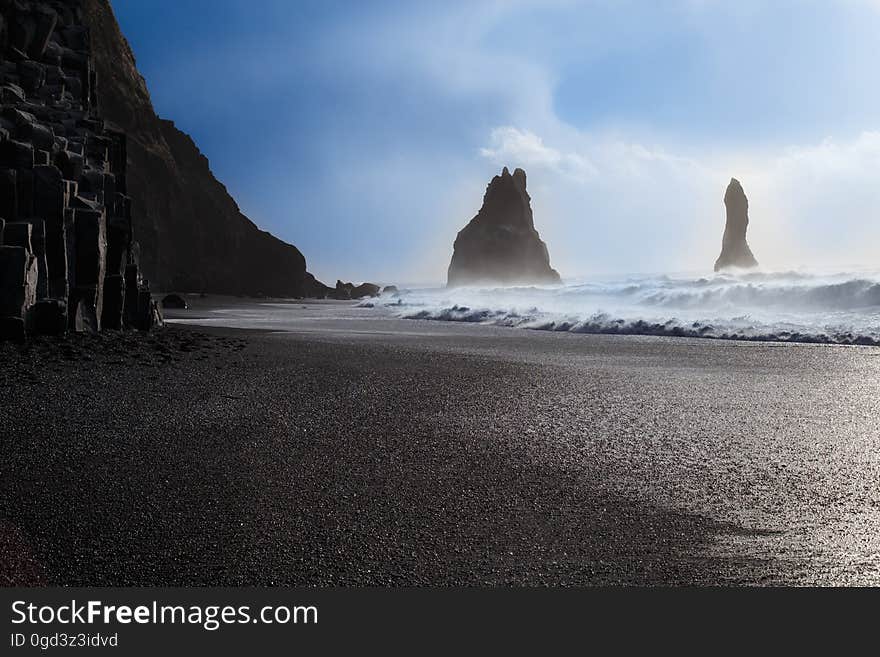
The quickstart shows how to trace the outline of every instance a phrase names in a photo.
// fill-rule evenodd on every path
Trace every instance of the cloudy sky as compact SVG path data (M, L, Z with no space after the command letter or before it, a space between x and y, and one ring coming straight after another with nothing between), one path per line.
M436 282L444 281L455 233L477 212L488 180L504 166L526 168L537 228L549 246L552 264L566 277L622 272L709 271L718 254L724 219L723 194L731 175L741 180L750 200L752 250L766 268L880 266L880 0L550 0L387 2L256 0L194 0L111 0L117 17L133 48L158 113L191 134L248 216L304 252L312 272L325 281Z

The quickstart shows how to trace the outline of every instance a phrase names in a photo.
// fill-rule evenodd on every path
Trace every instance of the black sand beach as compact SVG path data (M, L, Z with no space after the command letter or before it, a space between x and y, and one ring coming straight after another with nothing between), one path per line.
M68 336L61 347L47 341L0 345L0 549L3 584L122 585L309 585L880 584L880 348L558 334L425 321L322 319L323 305L305 304L303 325L283 333L174 325L154 335Z

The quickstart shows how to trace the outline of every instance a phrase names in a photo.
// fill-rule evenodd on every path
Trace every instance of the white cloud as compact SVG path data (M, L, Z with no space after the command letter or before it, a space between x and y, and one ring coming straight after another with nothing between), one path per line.
M880 132L866 131L849 140L825 139L815 144L792 147L770 157L755 160L743 173L753 179L753 205L758 202L767 215L764 225L755 224L755 238L764 237L774 246L778 259L793 265L816 266L842 266L848 264L879 265L880 261L880 150Z
M562 153L558 150L546 146L541 138L529 131L523 131L511 126L502 126L492 130L490 137L490 147L480 148L480 154L499 166L521 167L526 169L545 168L583 182L597 173L596 168L587 157L575 152Z

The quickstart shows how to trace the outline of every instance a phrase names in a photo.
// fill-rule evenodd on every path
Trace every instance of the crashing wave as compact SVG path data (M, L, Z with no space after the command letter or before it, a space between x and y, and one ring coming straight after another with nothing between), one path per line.
M819 275L796 272L763 273L752 272L740 275L724 274L708 277L641 276L617 280L584 282L552 287L439 289L412 291L393 301L394 314L404 318L467 322L540 330L598 334L640 335L880 346L880 276L871 273Z

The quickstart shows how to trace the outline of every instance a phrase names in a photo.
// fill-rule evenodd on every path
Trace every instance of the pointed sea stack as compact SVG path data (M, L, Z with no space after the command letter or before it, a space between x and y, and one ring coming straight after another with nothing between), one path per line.
M716 262L714 268L716 272L729 267L748 268L758 267L758 264L747 243L746 234L749 221L748 214L748 200L739 181L733 177L727 188L724 198L726 209L726 224L724 233L721 253Z
M483 283L496 284L551 284L560 282L559 274L550 266L547 247L535 229L529 196L526 190L526 173L521 169L516 169L512 175L505 166L501 175L494 177L488 186L480 211L458 234L454 244L454 251L448 271L448 287Z

